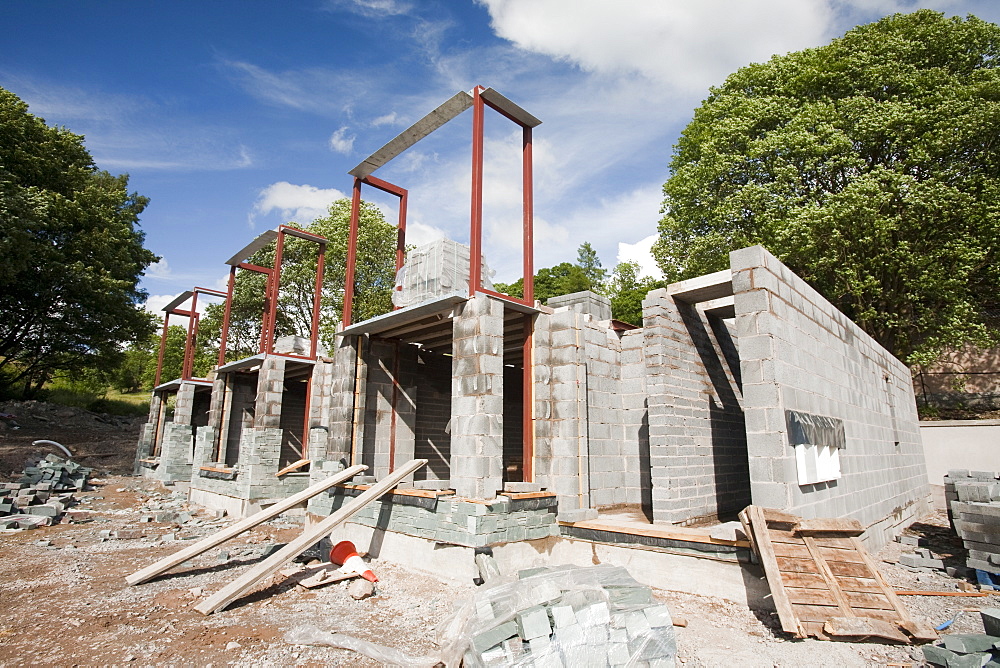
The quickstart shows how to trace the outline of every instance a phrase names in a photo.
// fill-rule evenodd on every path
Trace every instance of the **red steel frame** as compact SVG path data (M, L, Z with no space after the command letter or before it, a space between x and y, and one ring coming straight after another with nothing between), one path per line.
M181 373L181 380L205 380L193 377L194 349L200 316L197 310L197 302L199 293L226 298L228 294L215 290L198 287L193 287L190 307L187 311L176 308L165 311L158 356L157 366L154 381L154 388L161 384L162 369L166 342L169 326L169 319L171 315L182 316L189 319L185 342Z
M533 174L532 127L511 115L482 97L483 87L477 85L473 91L472 158L472 187L471 191L469 297L481 292L506 301L534 307L533 274ZM482 284L482 246L484 135L486 105L522 128L522 226L523 298L518 298L485 288ZM345 283L342 327L352 326L355 268L362 183L401 197L397 242L396 271L402 267L405 257L405 223L407 190L370 176L354 180ZM532 333L532 316L526 315L524 325L525 340L523 346L523 402L522 419L523 425L522 468L524 481L533 481L533 455L534 445L532 416L533 394Z
M317 350L323 274L327 241L325 237L281 224L278 229L274 267L270 268L263 267L245 262L231 265L227 294L221 296L227 297L221 335L221 341L218 362L219 366L224 366L237 268L266 275L265 304L262 321L259 353L273 354L300 359L315 360ZM274 340L282 263L284 250L284 241L286 234L319 244L319 250L313 298L312 318L310 334L310 351L308 356L274 352Z
M359 228L361 195L361 184L368 185L399 198L397 230L396 267L397 272L401 269L405 261L405 239L408 190L370 175L363 178L354 178L346 267L344 299L342 318L342 327L352 325L355 270L357 254L357 240Z

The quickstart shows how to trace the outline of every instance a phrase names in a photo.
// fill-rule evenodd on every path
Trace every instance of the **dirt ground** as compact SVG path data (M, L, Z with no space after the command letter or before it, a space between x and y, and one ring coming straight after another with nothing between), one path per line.
M371 562L380 579L374 596L357 602L347 594L348 581L307 591L279 574L222 612L204 617L193 606L295 536L301 528L292 518L279 518L216 548L148 583L129 588L123 577L185 546L185 540L211 534L232 521L188 508L181 493L129 474L139 421L114 424L63 411L72 426L21 418L21 429L0 431L0 472L19 470L31 454L30 441L47 437L69 446L84 464L96 467L91 490L79 494L81 508L94 512L91 521L20 531L0 531L0 666L184 665L207 666L376 666L377 662L347 650L289 644L283 635L304 623L391 646L415 655L435 652L435 626L451 612L456 601L475 590L473 583L447 583L387 562ZM687 627L677 628L678 666L858 666L921 665L919 648L868 643L848 643L795 640L780 631L776 615L715 598L655 590L656 597L668 605L673 616L687 619ZM894 542L877 556L884 576L897 589L954 591L958 581L943 574L913 572L895 563L904 547ZM979 598L904 596L904 603L915 618L935 627L962 609L1000 607L1000 595ZM955 563L961 558L941 512L916 524L911 532L929 539L932 551ZM983 632L978 613L963 613L947 632ZM0 412L18 413L0 405Z

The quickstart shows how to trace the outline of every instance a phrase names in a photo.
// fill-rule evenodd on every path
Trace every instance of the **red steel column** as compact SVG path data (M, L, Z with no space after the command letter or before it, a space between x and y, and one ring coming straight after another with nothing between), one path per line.
M361 179L356 177L354 181L348 243L345 277L344 302L342 312L342 327L349 327L352 323L352 312L354 293L355 270L361 198Z
M262 352L269 354L273 353L274 340L276 327L277 306L280 287L281 268L283 256L285 233L279 230L276 246L275 264L269 281L270 293L268 308L267 326L264 331L265 338Z
M189 320L184 352L181 375L182 379L188 379L192 377L193 370L194 347L196 336L196 329L198 325L197 304L198 293L196 289L192 295Z
M231 267L228 283L227 293L220 342L220 347L218 359L218 366L222 367L225 363L225 357L231 313L231 308L233 297L237 267L235 265Z
M166 340L168 331L168 325L170 314L165 311L164 316L163 327L158 355L158 359L154 382L154 388L160 385Z
M322 292L325 266L325 261L326 243L318 244L317 270L314 291L311 332L310 357L315 359L317 352L319 329L320 314L322 303Z
M533 282L533 166L532 143L532 129L524 126L523 132L522 173L523 219L523 298L530 305L534 303Z
M482 226L483 204L482 198L483 180L484 109L484 103L481 97L482 86L477 86L473 91L473 119L471 206L470 227L470 258L469 295L473 296L481 287L482 237Z

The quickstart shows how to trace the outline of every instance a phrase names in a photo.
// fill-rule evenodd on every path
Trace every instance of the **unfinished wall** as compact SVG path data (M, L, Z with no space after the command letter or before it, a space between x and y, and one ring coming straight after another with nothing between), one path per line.
M459 497L493 499L503 484L503 302L482 294L477 294L459 307L453 321L451 460L451 482Z
M643 355L647 369L646 387L648 402L650 472L654 521L680 523L735 514L749 503L750 491L743 414L738 384L729 364L735 354L734 343L725 326L693 305L675 300L664 288L649 293L644 301Z
M737 331L739 336L753 503L788 510L806 517L853 517L869 528L866 537L872 549L878 549L900 524L925 511L929 492L909 370L761 246L731 252ZM786 409L843 420L846 442L839 454L842 473L840 479L802 486L798 484L795 454L787 435Z

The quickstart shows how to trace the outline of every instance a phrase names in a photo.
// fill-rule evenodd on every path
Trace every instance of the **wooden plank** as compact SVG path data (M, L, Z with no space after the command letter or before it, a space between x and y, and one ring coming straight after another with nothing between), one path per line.
M207 615L223 608L242 595L263 579L273 574L287 562L297 556L317 542L324 535L359 511L369 503L379 498L387 493L404 478L428 462L424 458L409 461L345 506L311 527L305 529L301 535L230 583L195 607L198 612Z
M806 573L819 575L817 567L814 561L810 558L805 559L793 558L777 557L776 561L780 571L783 573L795 572L796 573Z
M311 463L311 460L307 459L301 459L293 463L280 470L276 473L276 477L280 477L286 474L303 467Z
M804 632L799 625L799 621L782 584L782 578L775 553L768 536L767 524L761 508L756 506L751 506L746 509L760 558L783 630L803 638Z
M843 616L852 616L851 608L835 577L829 568L822 554L822 550L816 546L814 538L810 536L804 536L802 539L809 552L816 563L819 574L823 577L836 604L840 609Z
M886 583L877 567L877 566L865 549L859 538L855 537L851 539L855 544L857 549L864 559L868 568L872 573L877 583L893 608L898 613L900 622L910 622L912 620L908 612L896 596L892 588Z
M789 557L801 559L813 559L813 557L808 549L803 543L800 538L796 544L788 543L773 543L772 545L774 552L777 557Z
M797 533L803 536L811 536L816 537L831 533L849 536L861 536L865 530L857 519L843 518L818 518L814 519L801 519L795 529Z
M130 585L135 585L146 581L262 523L294 507L337 484L367 469L366 465L358 465L344 470L316 484L222 530L153 564L126 577L126 582Z
M949 596L972 597L983 597L990 596L993 592L976 592L954 591L932 591L910 590L894 590L897 596L903 595L920 596Z
M829 635L837 637L847 637L856 639L869 638L880 638L902 643L909 643L909 638L905 635L892 623L870 618L854 617L833 617L824 624L824 629Z
M560 522L561 525L631 535L704 544L711 544L741 547L750 547L750 542L742 540L733 541L713 538L705 533L695 529L686 529L682 527L661 527L653 525L639 525L632 523L619 525L597 520L589 520L574 522Z
M794 605L813 605L836 606L838 605L837 601L831 593L829 589L823 588L800 588L788 586L786 582L786 591L790 602Z
M756 507L759 508L765 520L768 524L768 528L790 529L796 526L802 519L795 515L777 509ZM772 527L771 525L777 525Z
M753 533L747 507L742 510L738 515L738 519L740 520L745 535L752 551L759 555L759 551L756 545L755 540L753 537Z
M876 609L893 610L892 606L882 593L845 592L846 599L851 607L856 610L863 609Z
M799 572L787 572L783 571L782 575L787 586L794 586L804 588L816 588L823 589L828 587L826 581L820 574ZM838 584L845 594L849 592L868 593L881 593L881 590L873 580L866 578L856 578L835 576Z
M819 536L821 537L813 537L816 543L819 547L854 550L855 549L849 537Z
M827 564L831 571L839 577L842 576L873 579L872 573L869 567L865 564L845 562L843 561L828 561Z
M820 547L818 550L823 559L827 561L846 563L865 564L867 563L863 556L855 550L849 550L830 548L824 548Z
M829 606L801 604L793 606L799 622L824 622L832 617L838 616L840 608L836 604L827 605Z

